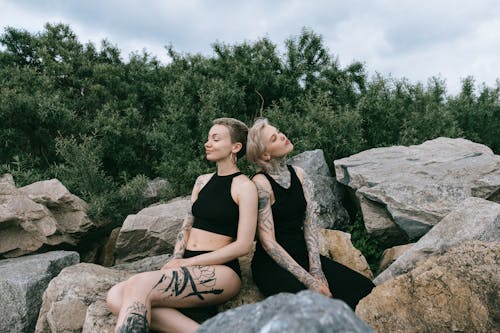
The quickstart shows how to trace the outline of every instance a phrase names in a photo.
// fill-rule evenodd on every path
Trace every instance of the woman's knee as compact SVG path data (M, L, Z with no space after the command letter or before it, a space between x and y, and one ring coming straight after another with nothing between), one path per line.
M122 295L123 287L125 282L121 282L113 286L108 292L106 298L106 302L109 308L113 314L117 315L119 312L121 308L122 300Z

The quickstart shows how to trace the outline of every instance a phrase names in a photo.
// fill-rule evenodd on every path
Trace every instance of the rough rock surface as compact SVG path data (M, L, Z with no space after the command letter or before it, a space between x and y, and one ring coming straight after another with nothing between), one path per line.
M324 256L332 259L354 270L371 279L373 279L373 274L365 258L361 252L352 245L350 234L336 230L321 229L320 231L319 244L320 254Z
M130 215L125 219L116 243L115 254L116 263L128 262L155 255L172 252L175 245L176 236L179 231L186 214L190 206L190 198L177 198L164 204L154 205L146 208L134 215Z
M471 196L497 200L500 187L500 156L495 154L486 146L463 139L438 138L419 145L406 147L398 146L371 149L345 158L334 161L337 180L355 191L357 200L363 214L366 227L368 232L381 236L393 235L383 240L387 246L402 244L400 229L410 241L419 238L451 211L458 207L462 201Z
M106 307L105 298L108 290L115 284L126 279L131 274L125 271L114 270L93 264L82 263L64 269L49 284L43 296L43 302L38 319L35 332L39 333L60 332L83 332L98 332L112 332L116 319Z
M411 243L409 244L401 245L392 247L385 250L384 251L382 255L382 259L380 260L378 269L377 274L383 271L387 268L395 261L404 253L411 248L414 244L415 243Z
M0 302L1 306L0 327L0 332L33 332L36 322L39 310L42 303L42 295L47 286L52 278L56 276L64 267L79 263L79 258L78 253L65 251L55 251L47 253L27 256L18 258L6 259L0 261Z
M336 228L341 229L349 224L349 216L342 204L343 193L334 177L332 177L328 167L322 150L319 149L311 151L307 151L297 155L288 160L290 164L301 167L305 172L307 176L307 180L306 184L314 204L314 212L317 217L317 222L320 227L325 228Z
M56 179L37 182L19 189L15 187L12 176L4 175L0 180L0 228L2 232L0 236L0 256L7 257L16 257L35 252L45 245L50 246L64 243L75 245L84 234L95 226L86 215L87 207L85 202L72 194Z
M409 272L374 288L370 295L361 300L356 309L356 315L380 332L500 332L500 242L490 242L470 241L452 248L443 255L431 257Z
M461 204L460 208L450 213L384 271L375 278L374 283L379 284L394 277L407 272L414 268L418 261L435 254L441 253L448 248L462 243L468 240L477 240L495 242L500 242L500 204L478 198L469 198Z
M374 332L371 328L358 318L346 304L339 300L331 299L310 291L303 291L297 294L283 293L269 297L262 302L242 306L219 314L203 323L197 333L221 332L221 327L226 332L239 332L243 333L260 332L314 333L325 332Z

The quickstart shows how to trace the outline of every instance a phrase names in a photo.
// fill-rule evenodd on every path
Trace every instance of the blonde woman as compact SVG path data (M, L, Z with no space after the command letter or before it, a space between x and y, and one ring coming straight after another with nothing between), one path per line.
M262 117L256 121L249 131L247 150L247 158L262 170L252 178L258 189L258 240L252 263L252 272L254 281L262 293L267 296L282 292L297 292L304 289L310 289L327 296L341 299L354 309L359 300L368 294L374 286L368 278L334 261L319 255L317 236L318 231L310 213L309 194L303 185L306 175L301 168L285 165L286 157L293 149L293 145L287 137Z
M199 324L176 310L182 308L203 307L224 302L238 294L241 286L241 275L238 258L251 252L257 221L257 193L255 185L239 171L236 163L238 158L244 156L248 129L242 122L231 118L221 118L213 121L205 146L206 158L216 164L216 172L199 176L194 186L191 197L193 204L184 221L177 239L172 260L166 263L161 270L142 273L133 276L129 279L114 286L108 293L107 302L113 313L118 315L115 332L147 332L152 329L158 332L195 332Z

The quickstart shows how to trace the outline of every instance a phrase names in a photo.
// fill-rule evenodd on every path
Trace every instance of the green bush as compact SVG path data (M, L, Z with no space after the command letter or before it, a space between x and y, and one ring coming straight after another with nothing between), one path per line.
M25 185L34 181L57 177L74 193L90 203L92 216L96 219L108 219L118 226L128 213L133 213L148 203L141 197L147 179L166 178L172 186L162 194L163 199L189 194L197 176L214 170L214 165L205 160L203 147L212 119L225 116L238 118L249 125L261 111L295 143L295 153L313 149L323 149L329 166L335 160L369 148L399 144L415 144L438 136L463 137L488 145L498 154L500 147L500 82L494 87L476 87L473 78L465 78L460 94L447 96L445 83L438 78L431 78L426 85L377 75L369 79L363 63L355 62L342 67L325 46L321 36L307 28L286 40L283 53L267 38L235 44L213 43L214 56L180 54L170 47L166 50L172 61L165 65L146 52L135 54L123 61L118 48L105 40L98 46L80 43L72 30L65 24L46 25L42 32L33 33L8 27L0 37L0 171L12 173L18 185ZM253 168L242 160L241 169L251 175Z

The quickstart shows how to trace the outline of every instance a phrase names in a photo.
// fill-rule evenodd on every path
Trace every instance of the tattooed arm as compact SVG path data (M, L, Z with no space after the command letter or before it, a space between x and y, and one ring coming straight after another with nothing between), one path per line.
M191 207L190 207L183 222L181 229L177 236L173 254L173 259L178 259L183 258L186 246L190 231L194 221L194 218L191 212Z
M256 175L253 179L257 187L258 195L258 235L263 247L272 259L279 265L291 273L308 288L319 292L328 296L329 292L327 287L298 264L276 240L275 235L274 224L271 207L271 196L272 190L270 184L264 176L260 175Z
M321 280L328 285L327 281L322 270L320 258L318 241L319 231L315 218L313 204L308 187L308 178L304 171L300 168L296 167L297 175L301 182L307 205L306 217L304 223L304 234L307 246L309 259L310 268L309 271L316 278Z
M190 231L194 222L194 217L192 214L191 209L192 207L190 206L187 213L182 225L181 229L177 236L176 243L174 248L173 259L178 259L183 258L184 253L187 243L189 236ZM199 176L196 181L191 195L191 204L196 200L200 191L210 178L211 174Z

